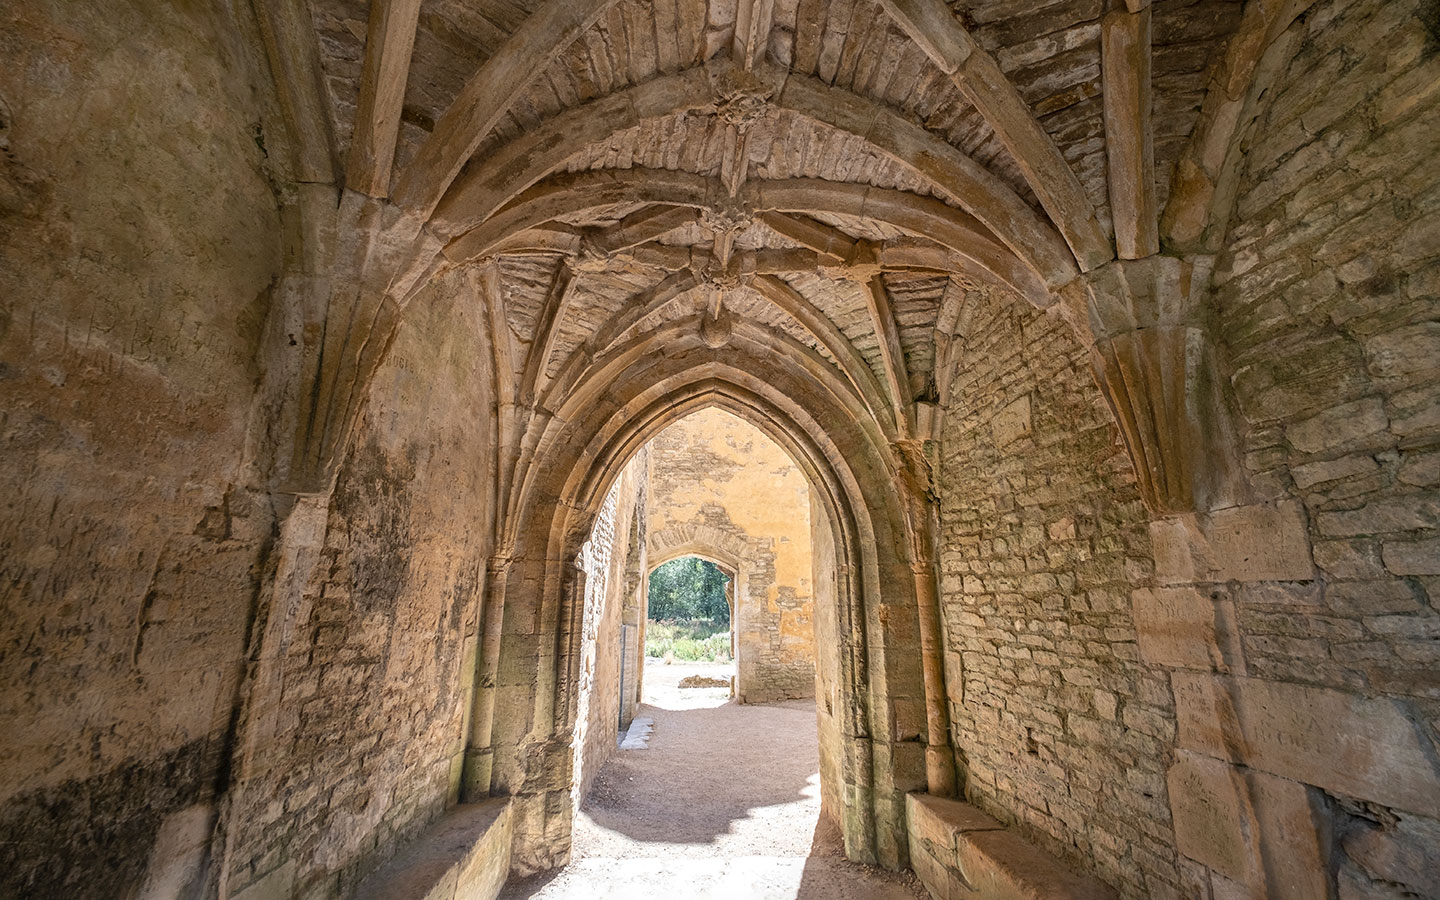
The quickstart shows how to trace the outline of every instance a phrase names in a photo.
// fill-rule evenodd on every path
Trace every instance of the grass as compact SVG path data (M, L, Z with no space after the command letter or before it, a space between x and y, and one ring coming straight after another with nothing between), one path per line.
M710 619L651 621L647 623L645 651L648 657L665 658L668 654L670 658L684 661L729 662L731 637L727 626L718 624Z

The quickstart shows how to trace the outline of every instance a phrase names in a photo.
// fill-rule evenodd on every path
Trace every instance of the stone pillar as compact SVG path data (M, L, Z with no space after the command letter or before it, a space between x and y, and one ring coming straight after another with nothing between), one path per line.
M504 590L509 559L495 557L487 566L486 598L484 603L480 651L477 659L468 744L465 750L461 784L461 802L474 802L490 796L494 757L493 732L497 677L503 626Z
M957 789L955 756L950 741L949 700L944 670L944 646L935 556L938 514L933 467L921 441L903 441L896 445L905 464L900 472L901 491L905 501L917 607L926 717L926 771L927 793L939 797L955 797Z
M927 793L933 796L952 798L956 796L957 788L954 753L950 745L948 706L943 667L944 644L940 618L939 601L934 564L930 563L914 573L919 614L920 638L926 701L927 733L926 759Z

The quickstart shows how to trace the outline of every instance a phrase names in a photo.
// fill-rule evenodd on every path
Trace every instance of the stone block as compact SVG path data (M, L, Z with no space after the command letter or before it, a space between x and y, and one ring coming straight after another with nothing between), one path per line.
M146 870L146 879L139 892L139 900L160 900L167 898L186 896L203 876L204 865L215 817L214 807L209 804L197 804L167 816L156 835Z
M236 900L289 900L293 896L296 865L290 860L231 896Z
M1243 658L1233 602L1228 599L1213 600L1207 592L1191 587L1143 588L1132 593L1132 615L1136 630L1141 658L1147 662L1170 667L1243 673Z
M1030 395L1026 394L1003 407L992 419L991 426L996 445L1003 447L1031 432L1032 416Z
M1113 890L1097 880L1079 875L1009 830L971 832L963 835L957 845L958 868L972 891L963 895L981 900L1110 900L1116 896Z
M1191 583L1205 580L1212 567L1209 563L1207 541L1200 525L1200 517L1193 515L1180 515L1153 520L1149 525L1155 561L1156 578L1164 584Z
M1322 484L1359 475L1368 475L1377 472L1379 467L1372 456L1348 456L1333 460L1329 460L1296 466L1291 469L1291 474L1297 486L1303 490Z
M509 874L513 830L511 805L509 799L496 799L474 804L462 804L450 809L393 859L364 880L354 894L354 900L494 900Z
M1385 570L1374 542L1350 540L1318 541L1312 548L1316 565L1332 577L1338 579L1364 579L1384 576Z
M1357 509L1323 512L1316 516L1320 532L1328 536L1341 537L1414 531L1440 527L1440 500L1424 495L1411 495L1377 500Z
M1259 829L1262 863L1267 900L1322 900L1329 895L1329 848L1331 844L1331 829L1323 795L1318 790L1291 780L1252 770L1244 776Z
M1343 582L1327 585L1325 589L1325 601L1330 608L1342 614L1368 616L1419 611L1420 605L1410 587L1403 580L1391 579Z
M1296 500L1273 504L1261 504L1223 509L1207 516L1181 515L1153 521L1150 528L1156 563L1156 575L1162 584L1231 581L1299 581L1314 578L1309 539L1301 506Z
M1385 698L1368 698L1333 689L1258 679L1176 671L1172 674L1180 747L1349 796L1434 817L1440 816L1440 768L1423 730L1397 703Z
M1176 755L1176 762L1167 772L1167 786L1175 831L1177 849L1186 856L1204 864L1233 880L1248 883L1254 880L1254 849L1245 837L1255 831L1247 825L1252 819L1242 775L1230 762L1180 750Z
M1440 365L1440 322L1423 322L1369 338L1365 345L1368 370L1378 377L1398 377L1431 370Z
M1304 519L1299 502L1291 501L1275 505L1260 505L1231 508L1212 514L1206 531L1211 544L1213 564L1220 580L1255 581L1307 580L1314 576Z
M1316 453L1383 430L1389 425L1382 401L1376 396L1338 406L1288 427L1285 435L1292 447L1303 453Z
M1178 850L1186 856L1213 869L1233 885L1237 896L1262 896L1270 900L1320 900L1328 895L1327 857L1330 835L1319 791L1296 782L1252 770L1246 772L1228 762L1181 750L1166 776Z
M907 814L910 818L912 829L920 836L940 846L954 846L954 836L962 832L1003 829L1003 825L992 817L973 806L961 801L918 793L906 794Z
M1385 542L1382 551L1382 557L1387 569L1397 575L1433 575L1440 574L1440 538L1407 542Z
M1381 826L1371 826L1357 820L1342 839L1341 845L1349 859L1365 871L1369 876L1410 892L1412 896L1434 895L1440 866L1440 822L1400 815Z

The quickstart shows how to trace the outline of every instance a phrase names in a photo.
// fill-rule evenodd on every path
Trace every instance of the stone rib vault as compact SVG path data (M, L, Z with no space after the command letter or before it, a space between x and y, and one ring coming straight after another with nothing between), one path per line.
M208 898L399 896L425 881L408 862L447 845L449 896L493 895L505 877L560 867L569 857L574 775L610 738L587 693L621 696L587 665L645 557L644 514L605 501L646 443L685 415L714 407L743 418L782 448L809 483L823 791L852 860L916 872L935 897L1315 898L1440 897L1440 21L1432 0L228 0L202 4L0 0L0 897Z

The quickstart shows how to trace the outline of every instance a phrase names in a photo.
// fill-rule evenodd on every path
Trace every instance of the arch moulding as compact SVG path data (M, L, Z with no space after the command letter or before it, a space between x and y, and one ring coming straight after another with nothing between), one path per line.
M602 365L609 390L578 406L567 405L533 427L530 454L521 463L507 517L508 563L496 587L503 592L503 624L494 685L493 732L472 737L472 758L489 760L488 792L513 796L516 812L515 866L520 872L551 868L567 859L572 811L568 790L584 576L566 562L577 555L616 476L640 448L667 425L702 408L719 407L752 423L785 450L805 474L832 528L836 552L836 608L840 648L842 824L848 856L896 868L907 864L903 801L906 792L926 788L926 743L949 736L928 734L924 708L925 687L918 654L915 581L895 485L896 462L880 428L859 422L832 386L818 382L816 370L786 364L741 331L721 350L706 347L695 328L660 343L661 351L623 362L614 370Z

